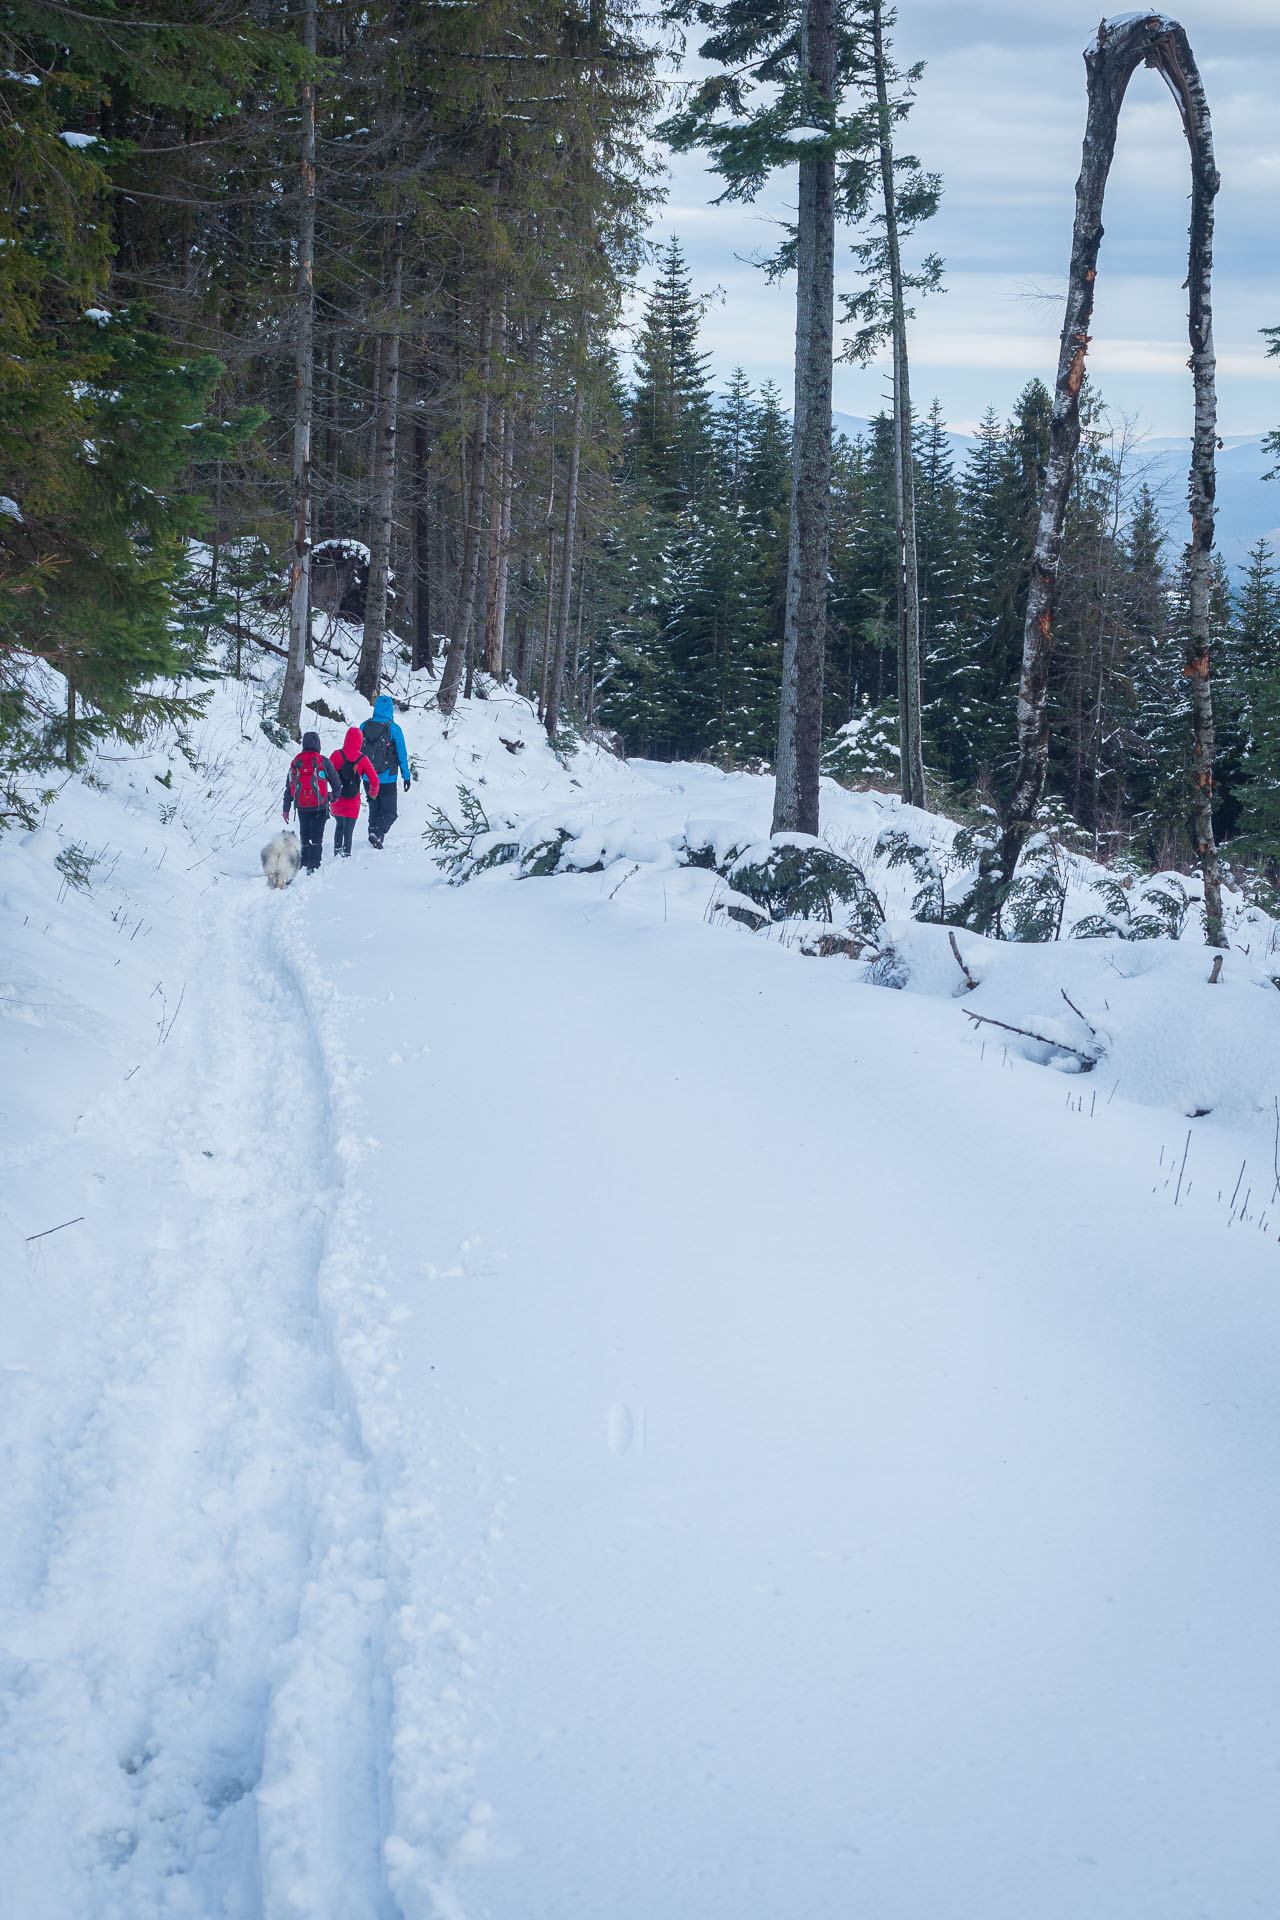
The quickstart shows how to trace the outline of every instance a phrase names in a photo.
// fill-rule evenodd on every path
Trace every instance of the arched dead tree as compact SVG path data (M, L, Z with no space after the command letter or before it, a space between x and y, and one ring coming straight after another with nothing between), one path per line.
M1214 732L1209 672L1209 592L1215 492L1216 394L1211 308L1213 207L1219 179L1214 163L1209 109L1194 56L1182 26L1165 14L1150 12L1104 21L1086 55L1088 112L1079 180L1065 320L1058 366L1048 465L1027 607L1018 709L1018 768L1012 797L1004 816L997 871L990 875L996 906L1011 881L1043 794L1048 764L1047 687L1052 650L1056 584L1066 512L1080 432L1079 399L1090 336L1104 191L1114 152L1120 111L1129 82L1140 63L1160 71L1179 106L1190 151L1192 183L1188 281L1190 361L1194 385L1195 423L1190 477L1189 616L1184 672L1190 689L1195 760L1194 830L1204 878L1207 943L1224 945L1218 864L1212 819Z

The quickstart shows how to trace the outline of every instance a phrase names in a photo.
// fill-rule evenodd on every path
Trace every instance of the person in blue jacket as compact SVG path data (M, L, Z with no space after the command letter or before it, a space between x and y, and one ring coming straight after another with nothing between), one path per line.
M405 792L411 787L411 776L403 734L394 719L394 707L391 695L377 697L371 718L362 726L364 750L379 776L378 792L368 800L368 832L370 845L376 849L382 847L387 833L397 818L397 777L402 778Z

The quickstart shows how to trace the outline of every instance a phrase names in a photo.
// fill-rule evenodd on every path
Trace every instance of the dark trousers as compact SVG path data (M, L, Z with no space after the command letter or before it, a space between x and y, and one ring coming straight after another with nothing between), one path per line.
M397 783L389 776L380 782L378 794L370 799L368 809L368 829L370 841L376 846L380 846L397 817L398 805Z
M315 872L320 866L322 857L325 826L328 816L328 807L298 807L297 814L301 846L301 861L304 869Z
M334 854L349 857L352 849L352 839L356 822L354 817L335 815L334 820L335 827Z

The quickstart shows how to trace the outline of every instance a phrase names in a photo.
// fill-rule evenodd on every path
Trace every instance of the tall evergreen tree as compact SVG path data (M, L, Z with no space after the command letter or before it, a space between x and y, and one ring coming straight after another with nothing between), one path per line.
M1235 616L1215 679L1215 716L1218 720L1220 745L1215 769L1220 839L1238 835L1243 849L1263 856L1275 866L1280 862L1280 573L1271 545L1261 538L1249 552L1246 573L1235 599Z
M699 348L698 338L703 306L694 295L679 239L672 235L661 257L660 272L646 303L636 350L636 378L629 409L638 471L647 479L655 506L663 513L675 513L696 499L707 483L713 450L712 407L708 369L710 355Z

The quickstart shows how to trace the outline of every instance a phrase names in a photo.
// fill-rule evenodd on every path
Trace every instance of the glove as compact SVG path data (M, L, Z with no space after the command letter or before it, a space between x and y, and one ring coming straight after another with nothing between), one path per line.
M405 778L403 782L403 788L406 793L410 790L411 785L411 781L409 778Z

